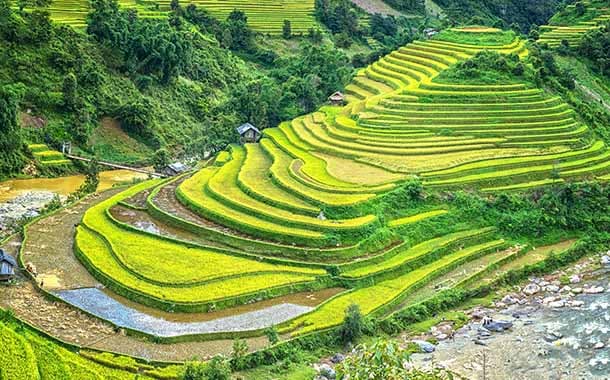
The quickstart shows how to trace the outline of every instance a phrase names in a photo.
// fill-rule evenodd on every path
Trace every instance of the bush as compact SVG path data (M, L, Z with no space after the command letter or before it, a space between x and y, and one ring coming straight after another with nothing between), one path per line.
M353 304L346 309L344 322L339 331L341 341L345 344L353 343L362 336L364 325L363 317L360 310L360 306Z

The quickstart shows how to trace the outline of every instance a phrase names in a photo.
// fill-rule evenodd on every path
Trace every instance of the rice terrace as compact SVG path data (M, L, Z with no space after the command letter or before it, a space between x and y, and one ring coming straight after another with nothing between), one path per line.
M56 195L34 208L35 190L0 206L0 380L45 379L536 379L557 369L561 379L603 379L610 371L604 298L607 294L610 250L610 79L610 4L606 1L550 1L537 24L503 18L476 1L456 2L386 1L393 15L371 14L349 1L141 0L56 0L46 4L0 1L0 27L0 40L11 41L0 52L12 65L0 67L0 131L0 179L62 178L81 172L84 179L70 196ZM550 327L538 338L527 329L547 319L568 329L568 308L575 322L591 309L599 319L585 325L589 335L577 345ZM98 185L101 165L135 170L133 179L111 187ZM527 353L541 363L529 366L518 360ZM0 193L10 190L9 182L0 182Z

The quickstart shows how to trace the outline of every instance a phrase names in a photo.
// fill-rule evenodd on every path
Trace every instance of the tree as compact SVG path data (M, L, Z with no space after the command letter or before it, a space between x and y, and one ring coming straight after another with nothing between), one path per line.
M221 356L216 356L208 362L207 366L204 372L205 376L204 380L230 380L231 376L231 369L227 359Z
M233 343L232 351L231 355L232 365L234 369L239 370L244 369L244 358L248 351L248 346L246 341L241 339L235 339Z
M76 103L77 97L77 79L74 73L70 72L64 78L62 89L63 99L63 104L67 111L74 111Z
M125 104L118 109L116 116L120 123L122 128L127 132L146 138L151 137L152 133L150 126L152 115L149 102L144 99L141 101L136 101Z
M362 333L364 326L363 316L362 315L359 306L356 304L352 304L345 310L345 316L344 321L339 331L340 339L344 344L353 343L362 336Z
M166 166L170 164L170 155L168 151L166 149L162 148L163 149L158 149L155 153L153 157L153 163L155 170L159 171L163 170Z
M185 364L185 365L182 373L180 377L181 380L207 380L206 371L206 365L201 362L189 362Z
M171 0L170 7L171 10L175 12L181 10L181 6L179 0Z
M232 40L231 47L234 50L252 51L254 48L254 39L253 41L254 34L247 24L247 16L243 11L235 9L228 15L227 22L228 30L230 31Z
M436 370L430 373L426 373L415 369L407 369L406 367L410 360L408 352L400 347L396 341L391 341L379 339L369 346L365 345L358 346L354 354L347 357L337 368L337 379L364 380L431 380L452 379L451 374L445 371L440 371Z
M282 32L284 40L285 39L289 39L292 37L292 33L291 22L288 20L284 20Z
M582 1L579 1L575 3L576 16L583 16L586 12L586 7Z
M6 176L17 172L21 170L25 162L24 151L24 145L20 134L19 125L17 120L18 104L21 97L21 89L11 86L2 86L0 90L0 176Z
M279 335L277 330L274 325L264 330L264 332L268 339L270 344L273 345L279 342Z

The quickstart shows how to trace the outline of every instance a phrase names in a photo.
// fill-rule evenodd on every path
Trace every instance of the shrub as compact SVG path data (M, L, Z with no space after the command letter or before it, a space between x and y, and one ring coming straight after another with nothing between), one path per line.
M246 341L238 338L234 340L232 349L231 358L231 363L234 369L239 370L244 368L245 364L245 357L248 352L248 346Z
M343 324L340 329L339 333L341 340L344 344L352 343L362 336L362 332L364 327L364 322L363 317L361 313L360 308L357 304L352 304L345 310L345 318Z
M265 334L268 339L270 344L273 345L279 342L280 338L277 330L275 326L268 327L270 328L265 329Z

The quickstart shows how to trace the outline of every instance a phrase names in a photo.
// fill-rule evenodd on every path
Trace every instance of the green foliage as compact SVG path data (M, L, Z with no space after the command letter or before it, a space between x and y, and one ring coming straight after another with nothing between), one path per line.
M292 31L291 22L288 20L284 20L282 31L283 38L286 39L290 39L292 36Z
M0 177L7 176L19 172L23 166L25 161L24 152L25 147L22 141L17 120L17 109L20 97L21 91L18 87L4 86L0 88Z
M583 38L578 48L578 52L581 57L585 57L591 61L593 67L601 74L607 77L610 77L610 22L608 22L601 28L588 32Z
M246 341L242 339L234 339L233 343L231 355L231 363L234 369L239 370L245 367L244 357L248 352L248 345Z
M360 33L358 17L350 2L347 0L315 0L315 4L316 16L322 23L328 27L333 34L338 34L343 33L352 37L357 37Z
M187 362L184 366L183 372L180 377L181 380L207 380L206 372L207 366L204 362Z
M362 336L364 327L364 320L362 315L360 311L360 307L355 304L351 304L345 311L345 317L343 323L340 328L339 332L340 340L345 344L354 343Z
M527 80L523 76L526 70L525 66L516 54L506 55L500 54L494 51L484 50L476 54L471 58L460 62L448 69L443 71L435 80L444 83L469 84L467 83L478 84L517 83L522 83Z
M274 326L268 327L270 328L265 329L265 334L268 339L270 344L273 345L279 342L280 339L279 334L276 327Z
M208 363L204 373L206 380L231 380L231 368L228 360L221 356L214 356Z
M555 13L563 1L559 0L542 0L530 2L526 2L519 0L490 0L486 1L472 0L437 0L436 3L443 8L449 19L456 23L472 21L473 16L477 17L479 22L491 26L498 26L506 28L514 23L518 24L523 32L528 32L532 25L542 25Z

